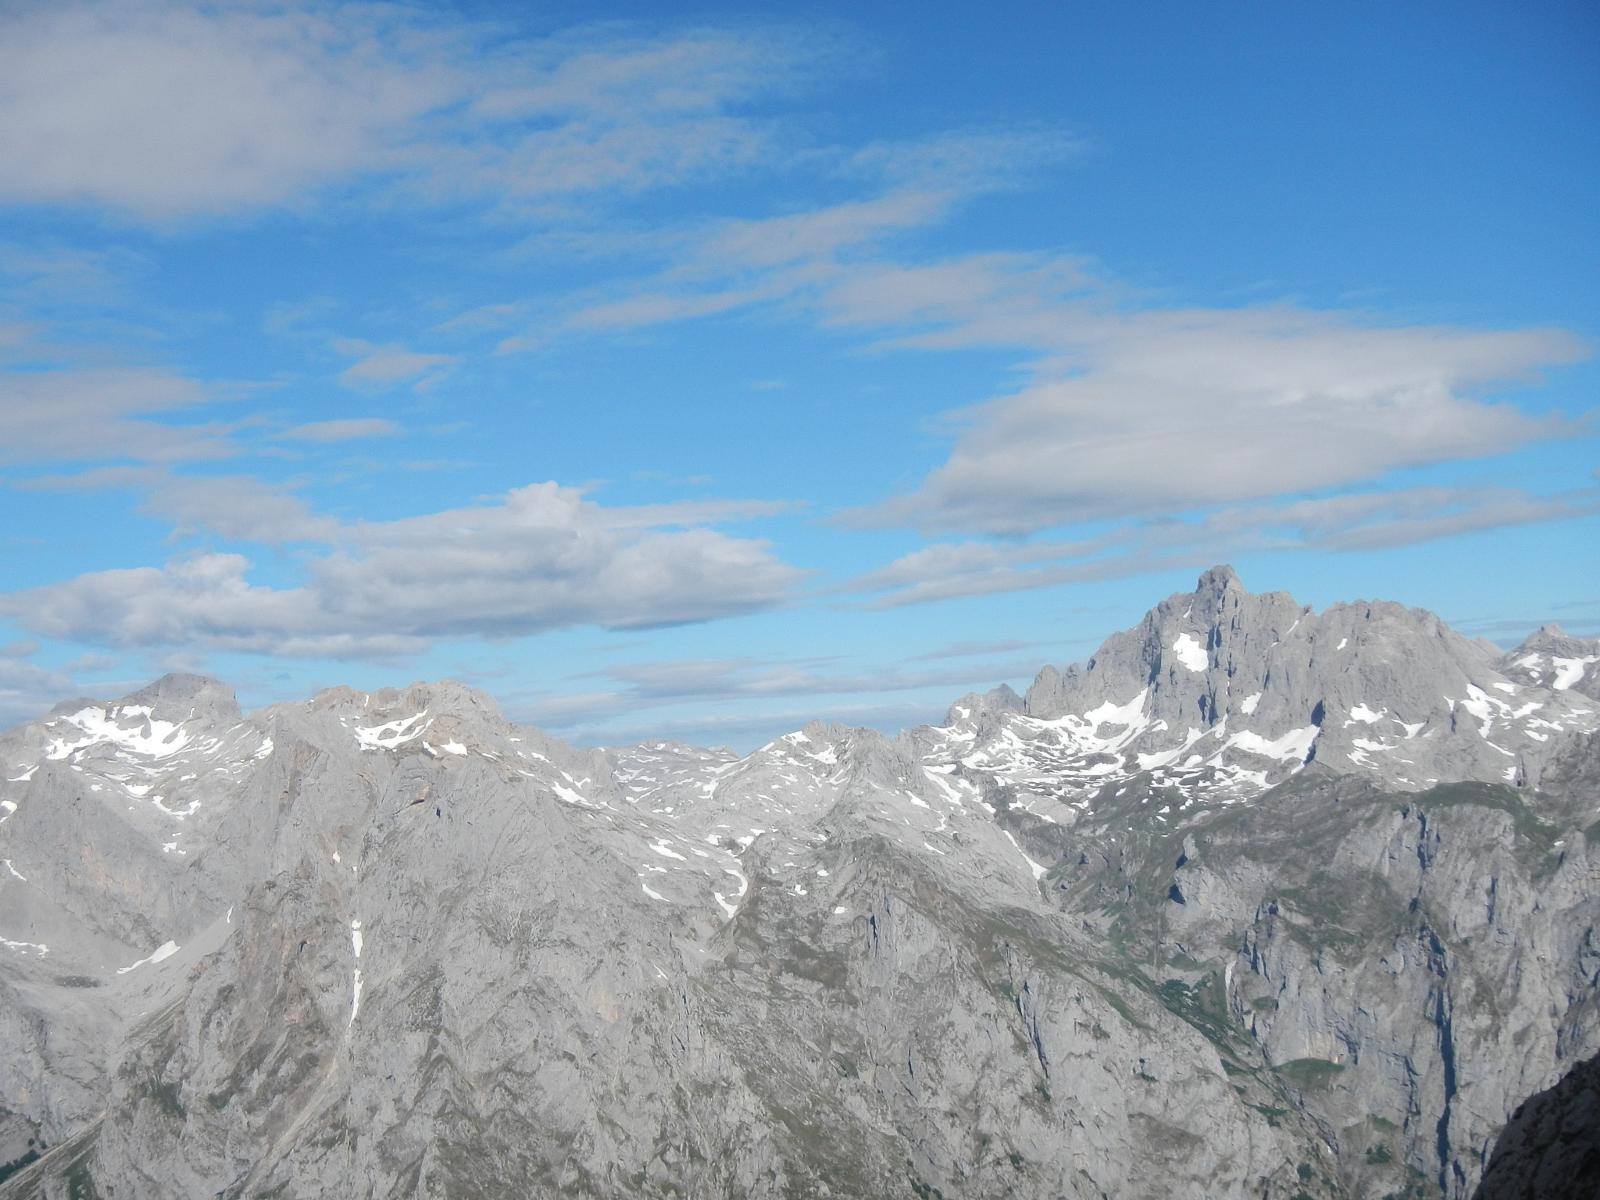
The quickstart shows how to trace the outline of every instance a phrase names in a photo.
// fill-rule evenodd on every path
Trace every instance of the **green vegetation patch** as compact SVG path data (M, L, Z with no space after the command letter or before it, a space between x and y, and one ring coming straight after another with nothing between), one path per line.
M165 1115L181 1121L187 1119L187 1111L181 1101L179 1087L176 1083L155 1080L148 1083L141 1092L144 1098L153 1100Z
M1285 1080L1302 1090L1316 1090L1328 1087L1345 1069L1345 1064L1314 1058L1302 1058L1275 1065L1274 1070Z

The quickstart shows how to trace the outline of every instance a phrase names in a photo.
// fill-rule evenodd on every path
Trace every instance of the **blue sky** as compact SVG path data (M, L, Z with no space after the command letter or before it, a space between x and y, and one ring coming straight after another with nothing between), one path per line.
M345 682L362 688L449 675L489 690L512 716L589 743L658 735L745 747L818 716L892 729L938 717L958 695L1077 658L1212 562L1232 561L1250 585L1318 604L1378 595L1437 610L1466 632L1512 642L1544 620L1600 633L1600 432L1596 428L1600 180L1600 13L1586 4L1121 5L71 5L8 5L0 39L0 498L7 569L0 597L0 721L22 720L70 694L115 695L169 668L199 669L232 681L249 707Z

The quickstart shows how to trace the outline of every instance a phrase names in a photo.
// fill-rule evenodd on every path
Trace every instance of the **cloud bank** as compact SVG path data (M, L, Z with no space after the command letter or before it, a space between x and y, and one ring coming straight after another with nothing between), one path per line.
M302 509L280 512L286 531L333 538L325 553L309 561L304 585L281 589L250 582L251 561L238 553L202 553L154 567L93 572L56 584L0 596L0 613L40 636L126 649L170 647L336 658L399 656L419 652L436 639L517 637L580 624L625 629L691 623L768 609L785 602L801 573L775 558L767 542L686 523L684 513L604 508L574 489L546 482L515 489L496 503L386 522L335 525ZM180 488L153 502L198 518L208 497ZM220 518L236 536L250 532L240 516L224 512Z

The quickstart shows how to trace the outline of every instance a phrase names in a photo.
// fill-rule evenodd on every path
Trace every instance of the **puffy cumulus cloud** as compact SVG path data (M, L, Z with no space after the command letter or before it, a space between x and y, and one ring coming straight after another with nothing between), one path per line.
M436 639L458 637L504 638L590 623L616 629L688 623L770 608L783 602L801 573L775 558L766 542L701 527L681 527L673 514L653 525L589 501L577 490L546 482L512 491L498 503L393 521L335 526L300 509L291 514L314 524L304 532L333 539L327 552L309 563L305 583L286 589L250 582L251 563L240 554L204 554L153 567L91 573L60 583L0 597L0 613L40 636L118 647L230 650L289 656L382 657L414 653ZM206 495L180 489L151 499L171 511L204 504Z
M870 597L868 607L883 608L1128 576L1156 570L1196 567L1253 552L1306 550L1336 552L1384 549L1489 529L1590 516L1600 511L1600 492L1590 489L1545 497L1507 487L1453 488L1427 487L1226 506L1189 518L1166 518L1120 525L1094 538L1071 542L967 541L926 546L851 582L845 590Z
M741 109L747 100L789 88L829 47L780 32L696 30L654 37L616 25L520 41L505 38L504 30L416 6L317 2L200 6L137 0L114 4L24 2L8 11L0 63L0 201L87 204L160 223L299 202L319 191L365 183L429 202L544 204L607 189L631 190L679 182L748 162L767 150L770 128Z
M353 527L350 547L317 564L317 589L324 602L343 615L382 625L398 600L411 623L436 635L502 636L590 622L614 629L678 624L770 607L779 602L799 573L774 559L765 541L732 537L710 528L664 528L634 525L628 509L608 509L587 500L578 490L547 482L513 490L500 504ZM664 515L661 525L680 525L676 516Z
M159 568L147 567L93 572L67 582L10 595L0 601L0 612L42 636L124 647L207 646L235 649L260 648L257 639L264 630L299 631L307 618L304 594L253 586L245 579L250 562L238 554L204 554Z

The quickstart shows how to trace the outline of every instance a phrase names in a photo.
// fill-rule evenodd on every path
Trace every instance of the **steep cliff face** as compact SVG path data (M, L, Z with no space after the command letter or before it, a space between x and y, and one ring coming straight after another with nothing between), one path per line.
M1114 819L1075 828L1083 840L1078 860L1056 871L1066 908L1103 923L1107 938L1174 981L1171 994L1233 1037L1242 1034L1295 1090L1295 1103L1329 1133L1345 1185L1354 1194L1379 1196L1412 1188L1454 1196L1469 1193L1505 1113L1582 1047L1600 1043L1594 928L1600 921L1600 865L1577 824L1585 808L1482 784L1449 785L1416 795L1389 794L1359 780L1305 776L1257 800L1155 838Z
M1344 606L1317 617L1283 596L1253 597L1219 569L1074 671L1046 670L1024 700L1002 690L954 705L949 723L896 738L817 723L742 757L657 742L601 755L505 722L487 699L450 683L369 694L341 690L244 717L216 684L178 678L116 703L78 702L0 739L0 831L1 1147L17 1163L0 1196L1065 1196L1468 1197L1511 1110L1600 1046L1600 860L1594 856L1597 704L1580 689L1456 637L1430 616L1383 605Z

